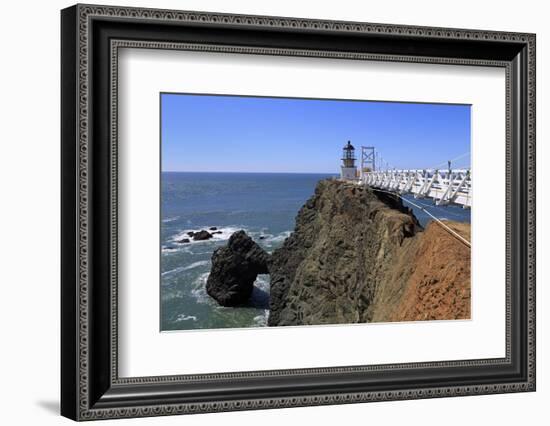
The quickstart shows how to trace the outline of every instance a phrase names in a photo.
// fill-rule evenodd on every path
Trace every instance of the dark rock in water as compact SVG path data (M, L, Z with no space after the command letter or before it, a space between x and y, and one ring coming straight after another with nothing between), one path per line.
M212 238L212 234L205 230L201 230L199 231L194 233L193 238L194 241L198 241L207 240L211 238Z
M190 237L193 237L195 233L194 231L190 231L188 233L187 231L187 235Z
M214 235L215 234L222 234L222 231L216 231L211 233Z
M259 237L260 241L261 240L265 239L265 237L266 236L262 235L260 236Z
M209 230L214 231L218 230L217 229L217 227L213 226L215 227L210 227Z
M184 238L180 240L179 239L178 243L190 243L190 239L186 238Z
M268 265L269 255L242 230L232 234L228 242L227 246L221 247L215 250L212 257L212 267L206 285L207 293L223 306L235 306L245 303L251 296L254 282L259 274L268 274Z

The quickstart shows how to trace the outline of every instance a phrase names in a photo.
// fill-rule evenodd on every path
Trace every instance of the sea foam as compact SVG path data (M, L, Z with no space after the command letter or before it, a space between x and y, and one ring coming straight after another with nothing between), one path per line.
M192 315L189 315L181 314L176 317L175 321L178 322L191 320L193 321L197 321L197 317Z
M206 284L208 277L210 273L206 272L201 274L196 278L192 284L193 290L192 288L191 293L198 303L203 303L203 304L211 302L212 300L208 295L206 291Z
M161 274L163 276L189 270L194 269L201 266L205 266L209 264L210 262L206 260L202 261L200 261L194 262L189 265L182 267L178 267L171 270L166 271Z
M265 238L266 239L262 240L263 244L269 247L283 243L291 234L291 231L284 231L276 235L270 234L264 234Z
M179 219L179 216L175 216L177 217L172 217L166 218L162 220L163 223L167 223L175 221Z
M246 233L246 228L242 227L229 226L227 227L219 227L214 231L209 230L210 226L197 229L199 228L191 229L186 229L175 234L170 237L168 240L176 244L181 245L197 244L206 243L214 241L225 241L229 239L232 234L240 230L245 230ZM212 234L212 238L205 240L196 241L188 235L188 232L196 232L202 230L206 230ZM179 241L185 238L189 239L189 243L180 243ZM212 233L214 232L222 232L220 233Z

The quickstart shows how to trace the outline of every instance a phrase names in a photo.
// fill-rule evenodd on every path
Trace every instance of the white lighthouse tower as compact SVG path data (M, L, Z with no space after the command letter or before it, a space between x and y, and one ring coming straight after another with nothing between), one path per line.
M358 176L357 173L357 168L355 164L355 149L349 140L343 149L343 153L341 171L341 179L348 180L356 180Z

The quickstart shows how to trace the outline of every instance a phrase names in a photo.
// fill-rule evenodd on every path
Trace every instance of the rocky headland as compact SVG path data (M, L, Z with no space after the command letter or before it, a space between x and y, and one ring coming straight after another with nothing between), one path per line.
M294 231L279 248L269 255L242 231L233 234L227 246L217 249L213 254L211 271L207 284L207 292L224 306L233 306L245 303L250 296L257 274L270 273L270 308L268 325L273 326L455 319L470 318L470 248L433 221L423 230L410 209L403 205L399 198L350 183L334 180L323 180L318 183L314 194L298 212ZM447 225L469 241L469 224L447 221Z

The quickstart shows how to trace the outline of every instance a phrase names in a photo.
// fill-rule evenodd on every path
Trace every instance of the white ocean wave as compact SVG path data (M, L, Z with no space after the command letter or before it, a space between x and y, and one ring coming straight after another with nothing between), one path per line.
M179 267L177 268L163 272L162 271L161 276L165 276L170 275L181 271L184 269L181 267Z
M176 217L171 217L163 219L162 221L163 223L167 223L175 221L179 219L179 216L174 216Z
M163 246L160 251L164 254L176 253L180 251L180 247L167 246Z
M266 232L261 232L259 233L255 233L253 234L256 239L263 243L270 241L274 238L274 235Z
M276 242L282 242L291 235L291 231L284 231L271 239L271 241Z
M284 242L284 240L290 236L292 232L290 231L285 231L276 235L270 234L264 234L265 238L262 240L264 245L270 246Z
M206 291L206 283L210 272L206 272L201 274L196 278L192 284L192 288L191 293L198 303L209 303L211 300Z
M262 314L258 315L253 318L254 326L263 327L263 326L267 326L269 311L268 309L265 309Z
M260 274L262 275L258 275L253 285L257 287L257 288L267 292L269 292L270 286L270 279L268 274Z
M215 241L225 241L229 239L232 234L240 230L245 230L246 233L246 228L242 227L236 227L232 226L226 227L219 227L215 230L209 230L210 226L208 227L199 228L191 229L186 229L175 234L170 237L169 241L179 245L184 245L205 243ZM196 241L187 234L190 232L197 232L201 230L206 230L212 234L212 238L206 240ZM189 243L183 243L179 242L183 239L189 239Z
M166 271L161 274L163 276L171 274L189 270L202 266L208 265L210 262L206 260L202 261L200 261L194 262L186 266L178 267L171 270Z
M192 249L189 244L185 244L171 243L174 245L162 246L161 249L162 254L186 253L195 254L206 254L210 252L201 253L197 253L192 251Z
M184 267L183 270L188 270L196 268L202 266L208 265L211 262L207 260L202 260L204 261L199 261L191 263L191 264Z
M161 297L163 302L178 298L183 298L184 296L183 292L182 292L178 290L172 291L174 290L167 291L169 290L163 290ZM163 287L164 285L164 283L163 282ZM165 287L169 287L167 286L165 286Z
M181 314L177 316L175 320L176 322L189 321L187 320L197 321L197 317L192 315L189 315Z

